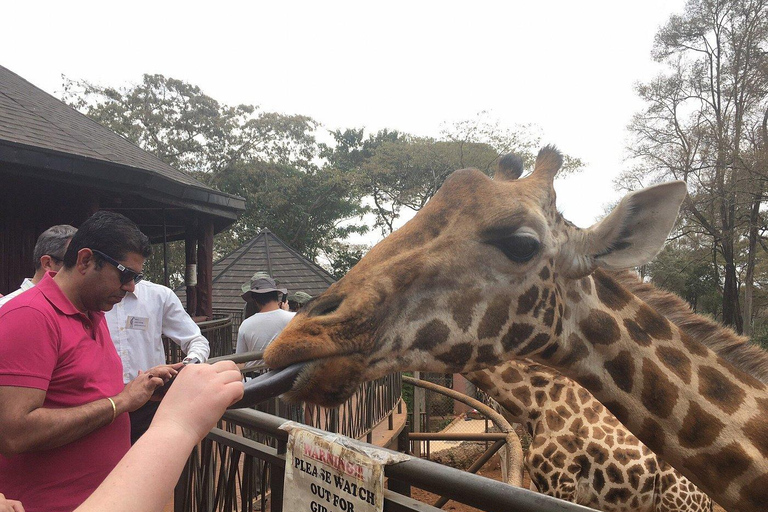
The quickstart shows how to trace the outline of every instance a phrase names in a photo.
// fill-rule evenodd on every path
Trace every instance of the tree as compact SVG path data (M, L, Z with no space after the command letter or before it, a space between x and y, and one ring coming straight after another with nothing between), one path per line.
M202 92L200 88L186 82L158 74L152 75L144 74L141 83L130 87L115 88L95 85L83 80L71 80L64 77L64 100L101 124L121 135L175 168L199 176L203 173L215 174L229 166L242 161L259 160L291 165L308 165L315 157L318 149L315 138L316 122L309 117L263 112L253 105L240 105L233 107L222 104Z
M333 148L325 147L322 154L333 165L356 174L361 191L369 198L376 218L374 227L379 228L385 236L393 231L404 210L419 211L454 170L471 167L476 168L487 174L492 175L500 155L513 152L521 156L526 163L532 163L540 146L540 137L531 126L520 126L513 130L502 128L498 122L491 122L483 111L476 119L464 121L443 127L439 138L420 137L386 130L365 137L362 129L332 132L337 145ZM579 160L566 155L564 169L566 173L578 169L583 164Z
M744 263L750 268L746 273L745 289L751 290L759 231L762 223L759 207L765 199L765 168L757 157L758 151L751 146L765 113L768 84L766 44L768 40L768 14L765 0L689 0L682 15L673 15L656 36L653 57L670 70L647 83L638 85L637 92L647 106L633 118L630 128L635 140L629 151L641 164L629 174L651 176L651 180L681 179L687 182L690 194L684 205L684 228L703 235L714 250L716 264L721 267L718 284L722 291L722 321L741 332L745 322L740 312L738 268ZM738 252L737 247L744 238L752 238L743 255ZM751 298L744 316L751 319ZM638 180L625 175L623 182L627 184Z
M214 249L217 255L226 254L267 227L306 257L313 260L323 253L337 254L340 242L351 233L364 233L367 227L351 222L364 213L355 182L339 170L316 166L321 148L316 139L317 122L306 116L262 112L253 105L226 106L206 95L197 86L161 75L144 75L140 84L119 88L97 86L82 80L64 80L65 101L108 128L122 135L167 163L223 191L243 196L246 200L246 211L231 229L216 236ZM154 279L161 278L161 251L157 251L146 267ZM183 248L171 247L170 261L183 262Z
M267 227L288 244L309 259L317 261L319 256L337 254L339 243L353 233L362 234L368 230L366 226L344 221L362 216L365 211L361 205L355 183L350 175L330 167L302 169L296 167L265 162L253 161L230 166L214 176L212 184L223 191L243 196L246 200L246 211L238 220L237 229L228 231L226 242L223 238L219 245L232 250L257 234L261 228Z

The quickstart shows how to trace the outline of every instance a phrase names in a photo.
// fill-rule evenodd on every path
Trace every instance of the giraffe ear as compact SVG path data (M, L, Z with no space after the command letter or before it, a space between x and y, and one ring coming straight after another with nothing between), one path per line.
M610 269L620 269L640 266L651 260L661 249L674 225L681 205L687 194L686 185L681 181L675 181L646 188L626 195L609 215L585 231L581 231L571 242L576 245L564 253L569 254L570 268L564 269L564 273L575 277L586 275L599 266Z
M518 179L523 173L523 160L518 156L510 153L501 157L498 163L498 167L496 172L494 175L494 180L501 181L512 181Z

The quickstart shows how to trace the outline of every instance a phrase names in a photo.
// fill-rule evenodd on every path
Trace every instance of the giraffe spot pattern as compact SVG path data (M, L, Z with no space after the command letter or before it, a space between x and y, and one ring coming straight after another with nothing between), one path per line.
M520 296L518 300L517 315L524 315L529 313L534 307L537 301L539 293L538 287L532 286L525 292Z
M468 360L472 357L473 347L470 343L461 343L451 347L450 351L435 355L436 359L446 364L450 369L459 370L464 367Z
M580 322L579 326L586 340L594 344L611 344L617 341L620 337L620 329L615 319L608 314L600 310L592 309L587 317Z
M512 395L519 401L527 408L531 406L532 402L531 391L526 387L521 387L513 390Z
M628 501L631 497L631 492L629 489L621 487L623 488L614 488L609 490L606 494L606 501L613 503L622 503Z
M544 266L539 273L539 278L544 281L545 281L549 279L551 274L548 266Z
M672 330L669 321L654 310L645 304L641 304L635 316L638 324L651 338L658 340L670 340L672 337Z
M507 295L499 295L493 298L481 320L477 334L479 339L492 338L497 337L503 327L509 319L509 305L511 301L511 297Z
M589 355L589 350L587 346L579 335L573 332L567 339L567 353L564 355L559 364L563 367L567 367L571 366L578 361Z
M605 469L605 473L611 483L618 484L623 484L625 480L624 481L624 476L620 468L614 463L612 462L607 465ZM612 501L611 499L607 501Z
M664 450L666 443L666 437L663 429L659 423L655 419L649 418L645 418L642 423L638 436L643 439L644 444L652 451L661 456L663 456ZM655 470L655 462L654 464L654 472Z
M744 432L747 438L750 439L755 446L760 452L764 458L768 458L768 421L765 420L768 418L768 400L760 399L757 402L757 409L754 416L745 424Z
M592 479L594 488L598 493L601 493L605 485L605 479L602 470L598 469L595 469L594 474Z
M565 426L565 421L556 411L548 410L545 413L545 420L549 428L554 431L563 429Z
M634 372L635 372L633 360L629 351L622 351L613 359L604 363L605 368L619 389L628 393L631 393L633 386Z
M624 288L602 271L596 271L593 276L596 293L599 300L608 307L615 311L623 309L634 297Z
M486 344L478 347L478 353L476 358L476 362L484 366L494 366L500 364L503 360L498 356L496 354L496 347L492 344Z
M544 346L550 341L550 335L546 333L539 333L524 347L519 351L519 355L524 355L531 354L542 348Z
M631 339L639 345L644 346L649 346L651 343L651 338L634 320L630 319L624 319L624 325Z
M505 351L509 352L519 348L531 335L534 329L532 325L524 323L513 323L504 336L501 341Z
M656 353L663 364L676 375L686 384L690 384L691 380L691 369L692 365L690 360L684 352L675 348L664 346L660 346L656 348Z
M641 400L645 408L652 414L661 418L665 418L670 415L678 399L678 389L655 363L645 358L642 365L642 377L643 387L641 393Z
M609 457L609 453L603 447L598 444L593 442L589 442L586 449L587 454L590 455L595 463L600 465L604 464Z
M712 367L705 366L700 368L698 372L699 382L699 393L706 399L726 413L731 414L735 413L740 407L744 400L746 395L745 391L731 382L723 373Z
M556 353L559 349L558 344L554 343L548 346L543 350L541 351L540 356L543 360L550 360Z
M708 353L707 348L702 344L697 342L685 333L683 332L680 334L681 342L685 346L686 351L694 355L702 357L706 357Z
M501 377L504 382L511 384L518 383L523 381L523 376L517 368L509 366L501 373Z
M435 319L422 326L417 332L412 348L427 351L429 351L435 347L443 344L447 341L450 331L447 325L442 321Z
M629 418L629 413L627 409L623 404L613 401L607 401L603 404L619 421L626 424ZM604 418L608 419L609 417Z
M472 321L472 317L475 306L481 301L482 295L479 289L473 289L465 293L463 292L457 294L450 300L452 317L457 326L465 333L470 326Z
M578 379L579 383L590 392L593 394L599 393L603 388L602 380L597 376L593 374L586 374Z
M740 494L741 500L745 503L750 503L752 507L759 510L762 506L763 508L768 501L768 475L761 475L743 487Z
M582 438L576 437L569 435L561 435L556 438L558 445L569 453L572 454L582 450L584 442Z
M709 446L715 441L722 431L725 425L720 419L702 409L697 403L691 402L678 435L679 442L683 447L690 448L700 448Z
M733 443L716 452L705 452L683 459L683 466L696 474L704 486L716 493L721 493L738 477L746 472L751 462L751 458L738 443Z

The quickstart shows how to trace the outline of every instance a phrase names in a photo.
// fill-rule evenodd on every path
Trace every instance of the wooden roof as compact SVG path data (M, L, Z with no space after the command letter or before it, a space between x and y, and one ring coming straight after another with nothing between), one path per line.
M261 271L268 273L291 293L303 291L314 297L325 291L335 280L331 274L290 247L269 230L264 228L260 234L214 264L213 271L213 309L240 309L245 305L241 295L241 285L250 280L254 273ZM185 301L184 287L177 290L177 294Z
M215 190L169 165L30 83L6 68L0 66L0 173L44 180L45 183L62 183L108 191L114 195L124 193L143 198L157 207L176 207L205 213L215 217L216 232L231 224L246 207L242 198Z

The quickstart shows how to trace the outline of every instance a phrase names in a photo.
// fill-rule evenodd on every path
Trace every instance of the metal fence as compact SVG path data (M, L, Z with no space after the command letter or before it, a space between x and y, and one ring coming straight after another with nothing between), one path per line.
M202 335L209 341L211 358L232 354L234 350L233 338L234 326L232 315L215 315L213 320L200 322L196 325L200 327ZM185 356L179 345L164 336L162 337L166 356L166 362L170 364L182 361Z
M286 446L288 433L279 428L285 420L259 411L242 409L226 412L221 427L213 429L191 456L174 492L174 512L250 512L262 506L273 512L282 512ZM467 504L484 511L529 512L593 512L591 509L417 458L406 461L386 466L387 487L384 491L384 511L391 512L413 511L436 512L441 510L410 498L411 485L455 501ZM257 492L255 472L260 460L265 462L266 472L261 488L262 501L255 503L253 499ZM266 444L247 439L237 434L240 428L252 429L270 440ZM371 445L370 449L383 450Z

